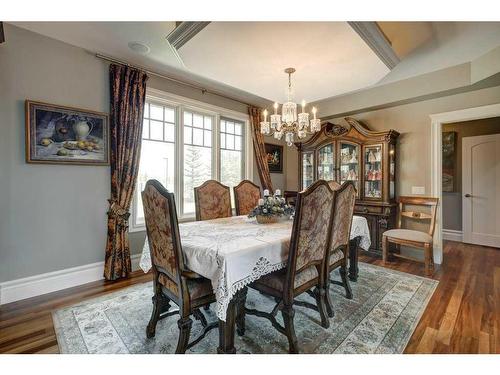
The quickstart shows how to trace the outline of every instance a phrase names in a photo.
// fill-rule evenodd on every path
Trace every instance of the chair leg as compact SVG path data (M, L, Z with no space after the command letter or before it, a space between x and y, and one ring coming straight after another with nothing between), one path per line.
M330 292L330 285L331 283L329 277L327 278L326 293L325 297L326 303L326 309L328 317L330 317L330 318L334 317L333 303L332 302Z
M431 257L432 249L431 244L426 243L424 246L424 256L425 270L425 274L428 276L432 275L431 274Z
M382 241L382 252L383 264L385 265L388 260L388 238L385 236L383 236Z
M193 310L193 315L196 320L199 320L203 327L205 327L209 324L208 323L204 315L199 308Z
M167 311L170 307L169 299L160 292L158 292L152 297L153 303L153 309L151 317L146 329L146 334L147 338L151 338L155 336L155 332L157 323L162 312Z
M187 347L189 340L192 323L192 320L188 317L186 318L182 318L178 320L179 334L178 342L177 347L175 353L178 354L184 354L187 348Z
M239 336L243 336L245 332L245 307L248 289L245 286L240 292L240 296L238 302L236 319L237 333Z
M296 336L294 328L294 316L295 312L292 305L285 305L282 310L282 314L284 322L285 328L285 333L288 339L289 345L289 353L294 354L299 353L297 337Z
M347 275L346 265L342 265L339 270L339 271L342 281L344 287L346 292L346 298L348 299L352 299L353 297L352 291L348 280Z
M323 288L316 287L314 291L316 302L321 319L321 326L324 328L329 328L329 321L327 312L326 301L326 290Z

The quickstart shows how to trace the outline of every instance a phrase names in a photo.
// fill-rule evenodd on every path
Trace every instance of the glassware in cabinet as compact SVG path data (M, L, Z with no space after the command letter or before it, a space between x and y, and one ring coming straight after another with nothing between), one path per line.
M377 199L382 197L382 145L374 145L372 146L365 146L364 151L364 179L365 183L364 188L364 197L367 198L377 198Z
M359 178L360 180L359 171L359 145L348 143L340 142L340 182L341 184L347 181L352 181L355 185L359 197Z
M306 188L313 183L314 179L314 155L312 152L302 153L302 188L304 189Z
M318 179L328 180L335 180L335 165L334 148L334 144L328 144L318 149Z

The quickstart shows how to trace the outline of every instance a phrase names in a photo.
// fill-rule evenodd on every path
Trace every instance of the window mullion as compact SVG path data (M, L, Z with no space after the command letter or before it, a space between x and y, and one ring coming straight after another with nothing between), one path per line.
M216 156L213 157L214 163L213 162L214 171L213 175L216 180L221 181L221 175L220 170L221 172L220 151L220 116L216 115L214 119L213 129L212 134L212 140L213 150L212 154Z
M184 160L183 156L184 146L184 132L183 115L184 107L181 105L177 107L176 113L177 125L176 160L175 177L176 185L176 192L175 192L178 215L181 217L184 211L183 206L184 197L183 184L183 166Z

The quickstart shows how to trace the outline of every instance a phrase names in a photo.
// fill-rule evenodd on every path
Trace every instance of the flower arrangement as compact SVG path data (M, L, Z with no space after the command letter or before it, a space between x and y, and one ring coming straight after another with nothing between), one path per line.
M280 217L286 216L291 217L294 213L294 208L286 203L286 201L280 194L280 190L276 190L275 195L271 197L267 188L264 192L264 198L259 199L258 204L249 214L248 217L256 217L258 223L273 223L278 221Z

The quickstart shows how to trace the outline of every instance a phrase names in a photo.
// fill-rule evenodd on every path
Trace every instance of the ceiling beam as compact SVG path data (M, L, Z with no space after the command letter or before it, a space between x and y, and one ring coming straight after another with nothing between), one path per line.
M211 22L179 22L176 27L171 33L167 35L167 41L176 49L180 48L197 34Z
M392 69L401 61L392 48L391 44L376 22L347 22L358 34L384 63L389 69Z

